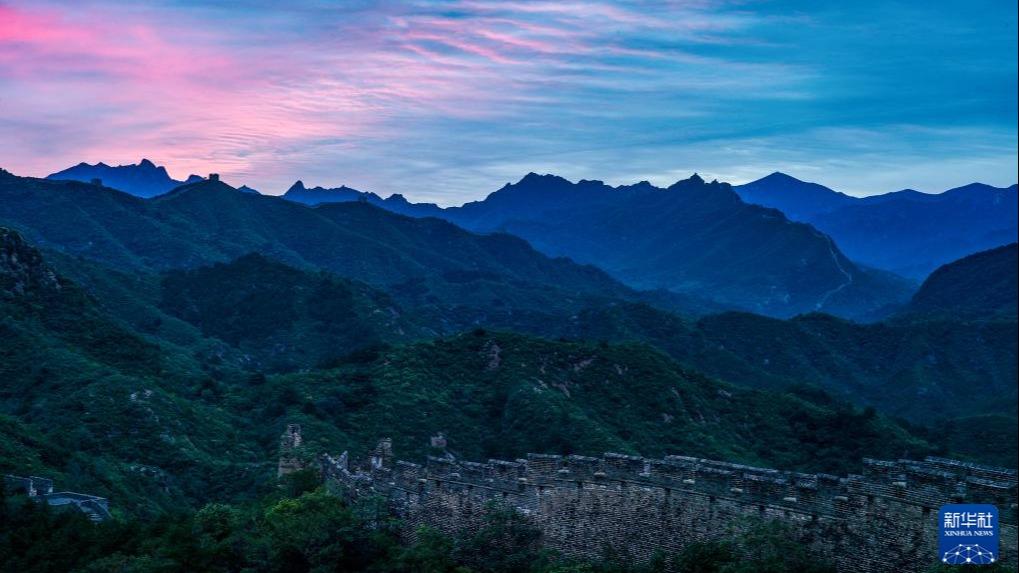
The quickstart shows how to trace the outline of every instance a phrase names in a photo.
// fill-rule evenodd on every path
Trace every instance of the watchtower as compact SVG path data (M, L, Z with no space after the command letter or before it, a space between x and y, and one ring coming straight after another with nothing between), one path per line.
M302 442L301 425L292 423L287 425L285 430L281 436L280 443L280 450L278 468L278 477L300 470L304 468L304 464L298 455Z
M387 469L392 467L393 457L392 438L382 438L378 443L370 455L370 465L371 469Z

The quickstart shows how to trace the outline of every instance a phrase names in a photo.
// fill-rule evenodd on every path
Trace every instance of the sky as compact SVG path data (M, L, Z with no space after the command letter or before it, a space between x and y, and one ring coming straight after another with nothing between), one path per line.
M481 0L345 2L318 0L133 1L0 1L0 166L20 175L43 176L82 161L126 164L149 158L181 180L191 173L219 172L226 181L278 195L300 178L308 185L341 186L447 205L478 199L531 171L622 184L645 180L664 186L694 173L739 184L778 170L858 196L908 188L935 192L975 181L1006 187L1017 179L1017 10L1015 0L927 2L791 0L485 1Z

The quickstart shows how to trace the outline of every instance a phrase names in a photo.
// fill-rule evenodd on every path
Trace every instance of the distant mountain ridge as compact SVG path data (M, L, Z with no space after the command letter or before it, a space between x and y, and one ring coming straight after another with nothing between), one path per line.
M373 193L366 193L344 186L328 189L318 186L311 188L306 188L302 180L298 180L282 195L286 199L309 205L316 205L324 203L334 203L367 200L371 197L378 201L383 200Z
M919 281L940 264L1017 239L1015 188L1001 189L975 184L934 196L909 190L860 199L777 172L751 183L733 187L695 177L663 189L646 182L615 187L587 179L573 183L560 177L532 173L480 200L449 208L408 202L402 195L382 196L348 187L309 187L297 180L282 197L310 206L361 201L405 216L441 218L477 233L506 232L522 237L548 256L567 256L603 268L616 278L637 289L667 289L721 307L784 316L820 310L851 318L868 319L884 315L889 306L905 302L913 285L872 269L888 271ZM101 166L111 172L147 173L163 181L159 190L181 182L170 180L164 169L144 160L138 166ZM97 169L62 173L49 176L84 180ZM792 221L808 223L817 230L776 221L783 215ZM757 204L778 209L781 214L760 209ZM714 193L690 193L694 186ZM118 181L103 183L116 188Z
M744 203L727 183L705 181L695 174L664 189L645 182L615 188L600 181L584 180L574 183L558 176L530 174L516 183L506 185L483 200L443 210L441 216L475 232L505 231L529 240L539 251L599 266L627 284L644 290L657 288L704 297L722 306L784 317L817 310L861 318L877 311L883 305L905 299L910 288L903 281L858 267L843 255L832 240L805 224L791 222L778 211Z
M550 258L533 249L526 241L503 233L477 235L440 219L406 217L362 202L329 204L313 208L277 197L247 194L220 181L205 180L185 185L147 201L112 189L83 183L19 177L0 171L0 222L16 228L41 247L89 259L120 270L156 272L227 262L255 251L296 268L320 269L382 288L408 306L427 306L447 320L450 328L499 315L510 321L526 321L551 309L579 309L593 300L617 299L652 302L670 310L687 301L669 293L642 293L625 286L598 269L561 258Z
M792 219L809 223L833 238L851 260L916 279L922 279L939 266L970 254L1016 241L1019 236L1017 187L1000 188L975 183L934 194L906 190L860 198L848 196L818 184L805 182L781 173L775 173L762 179L733 188L745 201L779 209Z
M364 192L344 185L334 188L326 188L319 186L309 188L299 179L281 196L285 199L311 206L315 206L332 203L357 202L365 202L396 213L419 217L434 216L441 217L442 209L435 204L425 203L409 203L403 195L394 194L384 199L380 196L372 192Z
M782 316L821 310L855 318L871 318L887 305L906 301L910 287L906 282L855 266L830 239L807 226L789 222L781 213L744 203L727 183L706 182L696 174L663 190L645 181L616 188L595 180L570 181L559 176L530 173L516 183L507 184L484 199L445 209L429 204L411 204L398 194L386 199L346 187L306 189L299 181L283 197L309 203L360 201L414 217L439 217L478 233L505 232L522 237L550 256L564 256L605 269L616 278L637 289L662 289L704 299L718 306Z
M854 262L919 281L941 265L973 253L1019 240L1017 219L1016 185L1003 189L976 183L935 194L906 190L860 198L847 195L820 184L803 181L777 171L758 180L731 188L746 203L777 209L794 221L808 223L832 238L844 255ZM539 175L531 174L517 183L508 185L484 199L445 209L429 203L412 203L399 193L384 197L343 185L333 188L307 187L299 180L283 194L284 198L308 205L362 201L396 213L417 217L439 217L472 230L486 232L510 221L521 223L537 218L525 202L543 211L559 206L571 209L603 205L603 200L656 188L647 182L610 188L598 181L580 180L576 185L582 197L544 181L543 192L555 193L559 198L536 195L516 197L517 207L498 191L531 183ZM172 179L164 168L144 158L138 164L115 166L83 163L47 176L52 179L88 182L98 178L104 185L144 198L159 196L181 185L203 179L195 174L182 181ZM614 196L599 192L598 186L617 190ZM745 308L768 313L767 304ZM241 185L241 191L259 193L254 189ZM536 236L526 238L538 243ZM617 277L630 280L628 274Z
M183 181L176 180L170 177L165 167L157 165L151 161L143 158L136 164L113 166L100 162L94 164L82 163L49 175L45 178L53 180L66 180L88 182L99 179L104 186L111 187L138 197L149 198L164 194L179 186L204 180L201 176L193 174ZM245 192L259 193L246 185L238 188Z
M776 172L747 184L733 186L734 191L746 202L778 209L794 220L808 221L811 217L848 205L854 204L858 199L831 189L823 185L799 180L782 172Z
M111 166L101 162L92 165L84 162L61 171L48 175L46 179L59 180L70 180L88 182L98 179L105 185L139 197L148 198L163 194L178 186L200 180L200 176L192 175L185 181L179 181L170 177L165 167L155 165L152 161L143 158L138 164Z

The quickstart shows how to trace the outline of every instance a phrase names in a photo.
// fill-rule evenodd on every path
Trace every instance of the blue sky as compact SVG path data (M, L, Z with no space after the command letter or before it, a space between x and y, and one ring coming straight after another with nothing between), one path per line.
M41 176L78 162L134 163L143 156L166 165L174 176L218 171L230 182L280 194L298 177L310 185L353 187L448 205L476 199L532 170L623 184L644 179L664 185L695 172L739 184L778 170L860 196L906 188L934 192L977 180L1003 186L1017 181L1017 15L1015 2L720 2L705 0L686 2L487 2L475 0L403 2L227 2L214 5L194 2L40 2L0 1L0 165L17 173Z

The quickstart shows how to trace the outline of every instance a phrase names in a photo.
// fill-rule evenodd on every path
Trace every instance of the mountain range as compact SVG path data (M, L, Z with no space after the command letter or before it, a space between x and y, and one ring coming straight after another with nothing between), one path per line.
M378 194L361 192L348 187L307 189L298 181L283 197L311 205L339 202L360 201L414 217L439 217L478 233L505 232L524 238L542 253L596 265L633 288L667 290L709 300L715 306L782 316L821 310L855 318L868 318L906 300L910 286L906 281L859 266L846 258L829 238L806 225L793 224L781 213L743 203L725 183L708 183L696 176L663 189L645 182L615 188L598 181L571 182L558 176L530 174L516 183L507 185L482 200L444 209L432 204L412 204L397 194L383 200Z
M333 203L359 201L364 201L375 203L382 201L382 198L372 193L366 193L344 186L328 189L319 186L307 189L302 181L298 180L282 195L286 199L312 206L324 203Z
M438 327L453 328L502 317L507 328L528 321L533 313L581 308L591 300L616 299L649 302L667 309L683 309L700 303L669 292L641 292L625 286L598 268L540 254L523 240L504 233L478 235L438 219L404 217L365 203L334 203L313 208L276 197L244 193L220 181L202 180L152 199L143 200L109 188L74 182L19 177L0 171L0 224L11 225L40 247L90 259L115 269L137 272L160 272L230 261L253 251L298 268L320 269L385 290L401 302L434 311Z
M978 388L980 397L1000 396L1015 375L1014 315L989 324L956 324L953 312L937 321L907 320L909 304L895 322L866 326L819 315L784 321L746 313L715 314L696 320L675 315L716 313L726 309L661 291L637 291L617 282L599 269L541 255L520 239L504 234L476 235L442 220L401 216L359 201L309 207L279 198L244 194L221 182L203 180L152 200L141 200L113 190L75 183L6 176L0 176L0 222L14 226L52 253L56 265L102 299L119 301L109 311L146 333L179 340L180 320L199 330L201 336L225 342L235 362L271 371L319 365L371 344L398 344L481 326L545 336L649 343L703 372L746 386L780 389L803 383L814 384L844 399L915 420L927 417L937 404ZM506 212L522 205L529 192L570 204L576 200L566 195L589 190L592 203L614 204L616 189L592 182L573 184L555 177L530 176L539 185L509 186L508 193L455 213L474 216L471 226L498 225L489 205L507 200ZM642 184L634 193L670 194L715 197L759 215L776 212L742 205L725 186L693 180L669 191ZM816 236L774 214L796 239ZM543 183L564 187L566 193L539 193ZM326 320L313 309L337 304ZM179 344L195 345L193 332ZM971 362L973 355L983 356L977 369ZM345 334L352 328L362 333L360 338ZM1012 414L993 405L988 411Z
M368 203L396 213L418 217L434 217L443 218L443 209L434 204L426 203L410 203L403 195L394 194L384 199L375 193L360 191L343 185L335 188L326 188L319 186L308 188L299 180L292 185L282 196L283 198L310 206L314 206L331 203L353 202L355 201Z
M570 182L558 176L529 174L516 184L507 185L482 201L446 210L444 217L479 233L498 230L521 236L547 254L569 256L575 260L599 266L623 282L636 288L668 290L706 298L725 308L741 309L776 316L789 316L805 312L822 311L857 318L869 316L908 297L909 285L893 276L861 267L849 260L831 239L807 225L789 221L781 212L743 203L727 183L707 182L695 175L663 189L644 183L613 188L598 181Z
M531 174L477 201L445 209L429 203L410 203L403 195L382 196L348 187L308 187L298 180L282 197L309 206L347 202L364 202L405 216L442 218L475 232L503 231L522 237L544 253L596 265L633 288L671 290L707 308L734 308L781 317L818 310L860 320L884 316L907 300L912 281L921 281L938 266L978 251L1013 242L1018 238L1016 187L996 188L977 183L933 195L910 190L858 198L778 172L738 187L704 182L697 177L662 190L645 182L613 188L595 180L572 183L556 176ZM144 160L136 166L79 165L49 177L87 181L98 178L111 186L145 198L164 193L180 182L169 179L164 169ZM742 203L778 209L782 215L746 206ZM793 221L810 224L808 228L781 224ZM690 193L694 187L716 191L712 193ZM905 282L879 270L905 277ZM651 219L653 226L634 223ZM803 273L805 266L820 272Z
M645 303L605 297L585 297L572 304L548 305L541 309L521 304L494 306L478 300L470 313L465 308L451 309L386 291L320 271L296 269L259 255L246 255L231 262L152 275L133 275L116 279L116 273L51 253L55 266L87 287L101 301L117 301L106 309L141 332L186 346L199 346L238 367L274 372L329 365L351 353L416 341L479 326L562 340L586 340L648 344L698 371L743 386L779 391L809 385L844 400L918 423L953 416L939 409L945 403L967 400L982 413L1015 416L1015 404L1001 397L1015 396L1016 318L1002 312L979 321L949 312L921 314L906 312L885 322L862 325L819 313L783 320L746 313L729 312L688 319ZM977 308L989 298L974 290L957 304ZM182 335L180 321L196 329Z
M191 175L184 181L175 180L170 177L165 167L156 165L148 159L143 159L137 164L113 166L100 162L93 165L84 162L47 176L50 180L65 180L85 182L99 181L103 184L138 197L147 198L160 195L184 184L197 182L203 178L197 175Z
M808 223L833 238L851 260L920 281L939 266L972 253L1014 242L1019 234L1017 223L1017 187L998 188L976 183L934 194L906 190L860 198L839 193L816 183L807 183L781 173L775 173L762 179L733 188L745 201L779 209L792 219Z
M679 453L809 470L850 471L861 457L935 453L1014 467L1016 448L975 438L980 431L1014 437L1019 421L1017 387L1016 246L992 249L941 266L916 291L897 277L854 264L828 236L773 209L745 203L729 185L694 177L664 189L645 183L620 187L532 174L476 203L449 210L361 192L297 186L289 199L247 193L214 178L200 178L148 199L89 182L21 177L0 170L0 228L0 270L0 471L39 472L119 500L140 514L246 495L270 481L270 460L282 423L300 421L322 451L337 451L391 432L403 452L428 454L427 436L446 431L452 448L468 457L512 457L525 451ZM864 324L817 312L809 302L842 268L853 279L820 308L851 316L883 306L884 319ZM699 280L698 288L635 289L671 285ZM768 305L783 284L788 296Z
M90 164L83 162L58 172L48 175L47 179L56 180L90 182L98 180L104 185L138 197L149 198L164 194L179 186L202 181L203 177L193 174L183 181L176 180L170 177L165 167L156 165L152 161L143 158L136 164L111 166L101 162ZM239 190L252 193L258 193L258 191L243 185Z
M819 184L806 182L779 172L731 189L746 203L779 209L789 220L806 223L833 239L836 246L854 263L921 281L938 266L975 252L1013 242L1018 238L1016 186L1001 188L975 183L936 194L907 190L860 198L841 193ZM619 194L605 193L610 187L586 180L575 184L580 192L573 193L563 184L536 184L533 174L488 196L485 200L445 209L432 204L412 204L399 194L384 199L373 193L365 193L346 187L319 190L313 197L294 194L293 199L313 204L362 200L402 214L445 218L467 228L482 231L499 228L532 240L539 250L544 250L543 232L527 226L546 217L555 217L555 210L580 213L577 208L630 209L627 197L655 189L646 182L616 188ZM770 313L768 302L751 310ZM588 234L581 232L576 239L589 241ZM616 277L627 281L631 269ZM578 232L574 225L568 231L571 237ZM696 235L697 227L684 231ZM533 205L541 214L528 210ZM611 199L620 201L610 208Z
M730 188L745 203L778 209L782 214L745 207L721 193L672 197L646 182L613 188L596 181L570 182L559 177L531 174L479 201L444 209L432 204L413 204L398 194L385 199L346 187L331 189L316 187L313 194L287 192L284 197L311 204L360 200L399 213L419 217L440 217L477 232L503 231L523 237L541 251L597 265L635 288L663 288L707 298L720 307L742 309L777 316L820 310L861 320L887 314L894 306L905 301L905 283L879 271L885 271L912 280L922 280L938 266L969 254L1017 240L1016 187L998 188L976 183L933 195L908 190L863 198L854 197L777 172L754 182ZM824 249L828 237L833 248L828 280L814 276L813 289L792 269L767 268L774 258L759 253L788 239L804 248L800 255L786 243L780 248L789 261L798 260L815 269ZM815 236L792 239L793 231L756 233L763 220L777 217L810 224ZM726 267L754 270L742 278L726 272ZM852 277L854 282L823 301L824 296ZM713 186L693 179L687 185ZM716 246L726 257L714 256ZM654 226L635 223L651 220Z

